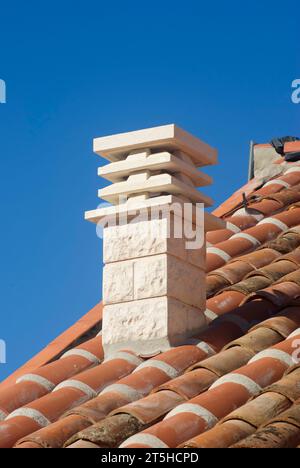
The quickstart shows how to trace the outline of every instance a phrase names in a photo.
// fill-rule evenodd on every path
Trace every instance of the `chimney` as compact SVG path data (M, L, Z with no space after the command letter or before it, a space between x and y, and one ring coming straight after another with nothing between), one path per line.
M106 357L121 349L132 350L141 356L151 356L183 343L188 338L196 335L206 324L204 313L206 302L205 273L205 231L223 228L224 222L203 210L203 206L211 206L212 200L195 187L212 184L211 178L199 170L200 166L217 164L217 151L185 131L173 124L94 139L94 151L111 162L99 169L97 174L113 183L99 191L99 197L112 205L85 212L85 219L103 226L103 256L105 264L103 274L103 320L102 339Z

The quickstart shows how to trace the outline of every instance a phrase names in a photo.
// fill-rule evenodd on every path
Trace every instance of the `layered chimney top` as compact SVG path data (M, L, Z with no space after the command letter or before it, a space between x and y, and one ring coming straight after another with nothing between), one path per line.
M85 219L103 225L104 266L103 277L103 344L106 355L121 349L130 349L141 355L152 355L184 342L188 338L197 334L205 324L205 231L217 229L224 227L223 221L202 210L202 206L211 206L212 199L199 191L196 187L212 184L211 178L196 168L217 163L217 151L173 124L142 130L94 139L94 151L111 162L98 170L98 174L113 183L99 191L99 196L113 205L86 212Z

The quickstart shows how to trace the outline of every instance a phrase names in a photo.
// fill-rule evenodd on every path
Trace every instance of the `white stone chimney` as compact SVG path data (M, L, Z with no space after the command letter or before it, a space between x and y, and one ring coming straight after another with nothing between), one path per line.
M86 212L84 217L89 221L103 224L103 256L105 264L103 274L103 322L102 337L105 354L109 355L120 349L130 349L142 356L150 356L182 343L188 338L198 333L206 324L204 313L206 301L205 278L205 255L206 249L204 232L225 227L223 221L203 211L201 203L208 207L213 201L195 187L212 184L211 178L196 168L217 163L217 151L173 124L99 138L94 139L94 151L111 162L98 170L98 174L113 183L99 191L99 197L109 202L110 206Z

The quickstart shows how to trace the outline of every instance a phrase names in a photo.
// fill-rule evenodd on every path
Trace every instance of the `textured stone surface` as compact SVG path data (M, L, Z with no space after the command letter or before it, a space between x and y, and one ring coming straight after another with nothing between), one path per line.
M111 263L104 267L103 276L103 304L111 304L126 301L144 299L153 297L164 296L172 297L177 299L184 303L201 308L205 308L205 274L203 270L171 255L167 254L161 254L137 259Z
M134 298L133 294L134 288L133 265L133 261L123 262L119 262L106 265L103 270L103 304L114 303L125 301L133 300Z
M150 221L137 221L124 225L106 227L104 230L103 247L104 251L104 262L107 263L165 253L169 253L201 268L205 269L205 259L206 251L205 246L199 249L194 249L186 250L186 239L174 237L174 217L169 221L167 215L161 219L154 219Z
M185 303L199 308L205 310L206 299L205 272L201 269L180 260L175 257L169 255L167 261L167 295L176 298Z
M104 261L106 264L112 262L140 257L166 252L167 250L166 228L167 224L167 220L154 220L150 222L146 221L134 222L126 225L114 226L108 227L104 229L103 245L104 255ZM151 235L151 230L153 228L154 232L158 232L157 236Z
M102 335L105 354L108 355L120 349L131 349L142 355L151 355L169 349L169 347L183 343L186 338L196 334L205 326L205 318L203 312L196 308L188 306L174 299L165 297L161 297L104 306L103 329Z
M162 254L136 260L134 267L134 299L140 299L149 298L158 296L167 295L168 293L167 287L169 279L169 273L167 266L167 254Z
M205 275L204 271L177 258L171 255L163 254L142 259L139 259L134 262L134 299L140 299L164 295L175 298L187 304L201 308L205 307Z

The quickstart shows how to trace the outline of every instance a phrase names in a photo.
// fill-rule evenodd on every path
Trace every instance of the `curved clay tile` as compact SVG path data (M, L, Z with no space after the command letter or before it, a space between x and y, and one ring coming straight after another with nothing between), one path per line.
M263 393L228 415L216 426L212 429L190 440L183 445L187 448L210 448L214 447L221 448L226 448L244 439L246 440L239 445L247 447L247 441L252 441L245 438L254 433L262 425L282 412L290 407L300 396L300 388L298 383L300 376L300 369L295 369L292 373L285 376L277 382L264 389Z
M280 335L272 330L266 328L263 321L259 328L252 331L236 343L232 343L232 347L193 366L185 374L158 387L155 393L147 397L114 410L107 418L89 428L82 431L66 443L71 446L76 441L82 439L96 443L100 447L116 447L125 440L126 436L129 437L157 421L169 411L174 408L180 403L206 391L219 377L238 368L245 364L258 352L282 340ZM111 438L110 424L116 425L122 425L122 431L116 430ZM126 413L131 422L126 424L122 417ZM294 330L300 323L300 314L297 321L294 325Z
M253 226L257 223L257 219L252 216L244 216L237 216L231 217L226 219L226 229L222 229L214 231L211 231L206 234L206 238L208 243L215 244L223 241L228 239L235 233L237 233Z
M68 416L26 437L20 444L27 441L33 441L43 447L50 446L57 447L61 447L70 436L99 419L103 418L113 410L129 402L126 398L125 394L119 394L113 391L110 393L105 393L87 403L81 407L73 409ZM206 343L218 350L218 346L226 345L226 337L232 336L232 340L243 333L239 324L229 321L214 324L210 327L212 332L207 331L202 334L201 339L201 343ZM264 314L274 313L274 306L269 302L271 298L276 298L276 294L273 290L267 300L261 299L252 301L252 304L247 304L239 309L245 309L244 320L247 320L248 314L252 319L256 305L258 317L263 318ZM295 288L289 283L290 289L290 300L299 293L300 289ZM188 373L181 377L188 376L192 373ZM161 355L156 358L161 360ZM206 349L202 345L200 349ZM249 321L249 328L252 321ZM249 307L249 313L246 311ZM205 372L209 372L214 375L206 369ZM231 333L234 332L235 336Z
M240 257L238 257L217 270L215 270L207 275L206 280L207 298L209 298L221 290L242 280L246 275L252 271L260 268L271 263L280 256L280 253L273 249L264 248L260 250L255 251Z
M126 375L130 374L142 361L132 354L126 353L120 353L116 357L97 366L78 374L72 379L64 381L57 386L54 391L30 403L30 404L17 409L8 416L5 421L0 422L0 430L1 434L0 443L1 448L11 447L18 439L47 425L56 420L66 411L94 397L105 388Z
M16 382L17 378L23 374L31 372L31 371L48 363L59 356L83 335L93 328L98 324L100 326L102 318L102 304L99 303L73 325L54 340L48 345L43 350L22 366L1 383L0 384L0 390Z
M293 448L297 447L300 441L300 399L299 385L300 371L298 367L293 374L288 375L279 381L274 388L270 387L267 392L256 398L253 402L245 405L244 409L245 417L251 418L250 411L252 411L252 419L254 419L252 434L245 438L241 437L230 444L231 448ZM298 397L297 401L292 398L296 393ZM264 404L263 408L260 404Z
M258 179L253 179L250 181L237 191L216 209L212 212L215 216L222 217L235 208L242 202L242 194L245 193L246 195L250 194L261 185L261 181Z
M0 420L8 416L12 411L33 401L52 391L59 383L76 375L88 368L96 365L102 362L103 358L102 337L98 336L77 347L70 350L58 360L34 370L27 374L25 374L18 378L16 384L5 387L0 391Z
M83 420L83 427L86 427L86 422L90 417L92 423L102 418L116 407L123 405L146 395L155 387L180 373L190 365L200 359L207 356L207 351L204 347L190 346L183 346L182 349L172 349L162 354L157 357L145 362L145 366L141 365L137 370L126 377L119 379L117 383L107 386L101 394L96 398L91 399L84 405L79 403L72 406L79 406L73 411L68 411L65 418L49 426L39 430L37 434L40 440L49 440L49 433L52 439L62 441L62 433L70 437L73 435L72 430L73 426L77 431L80 430L80 420ZM97 371L97 376L100 382L104 379ZM109 361L107 364L113 363L113 361ZM57 438L55 435L57 430Z
M238 307L245 298L247 296L254 292L265 288L288 274L297 270L298 266L297 259L300 252L296 252L294 258L290 253L290 257L270 264L263 268L255 270L246 275L245 279L230 286L223 288L223 291L217 295L207 300L207 302L205 314L208 322L214 321L217 317L227 313Z
M219 268L229 261L234 257L255 250L261 245L270 241L277 237L285 231L287 231L292 227L299 225L300 221L300 208L297 207L292 210L288 210L284 212L275 215L270 218L266 218L261 221L255 226L246 230L241 233L233 235L231 238L212 247L208 247L207 254L206 271L210 272Z
M258 352L281 341L283 337L271 328L272 318L266 322L263 322L247 335L239 340L232 343L230 348L192 366L190 371L185 374L162 385L157 388L158 396L152 395L115 410L111 412L111 417L122 413L128 413L133 417L137 417L144 426L155 423L155 420L161 417L165 408L167 408L167 401L175 406L179 405L178 396L182 399L187 400L205 391L221 376L245 364ZM108 442L102 438L103 432L110 422L110 416L103 421L93 426L93 430L88 430L88 433L94 433L93 439L89 439L85 431L83 431L84 437L88 440L92 440L97 443L102 447ZM292 319L289 324L292 331L296 329L300 323L300 315L296 320L293 309L291 312ZM123 434L129 435L136 432L133 427L125 427ZM167 392L166 398L163 406L161 403L163 392ZM71 444L79 438L76 436L67 443ZM114 439L114 444L122 442L119 435L118 440ZM287 309L285 319L289 322L289 313ZM174 398L170 399L169 392L173 392ZM138 429L142 429L141 424Z
M208 391L174 408L163 421L131 437L124 442L121 447L133 448L137 446L147 448L170 447L176 447L182 444L188 439L206 431L215 425L223 418L235 409L243 405L250 398L260 393L261 389L279 380L287 369L292 365L293 344L295 337L300 336L300 329L297 334L274 346L255 355L248 364L233 372L222 377L216 381ZM181 428L183 424L186 431L176 431L177 426Z

